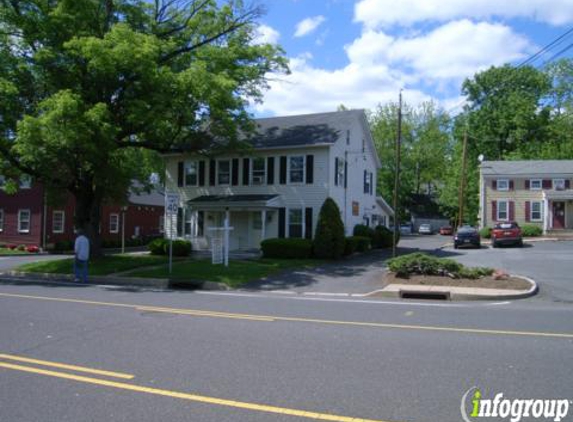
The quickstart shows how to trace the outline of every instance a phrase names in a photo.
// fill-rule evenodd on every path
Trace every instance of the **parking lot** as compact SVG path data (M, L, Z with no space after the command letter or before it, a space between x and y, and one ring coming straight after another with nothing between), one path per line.
M540 292L534 299L573 304L573 241L556 241L526 242L523 248L517 247L509 247L493 248L489 245L484 245L479 249L453 249L451 236L430 235L426 236L418 235L402 236L400 246L434 252L442 256L451 258L470 266L485 266L504 270L513 274L518 274L530 277L539 283Z

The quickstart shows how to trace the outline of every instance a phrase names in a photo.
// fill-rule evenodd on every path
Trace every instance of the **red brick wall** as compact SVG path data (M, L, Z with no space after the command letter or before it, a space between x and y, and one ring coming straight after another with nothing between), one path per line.
M41 185L35 184L29 189L20 189L18 193L11 195L7 194L0 188L0 207L4 212L4 220L2 230L0 233L0 243L7 243L33 245L40 245L42 236L42 225L43 189ZM25 209L30 209L30 229L28 233L20 233L18 230L18 211Z
M36 184L30 189L24 189L13 195L7 195L0 189L0 209L4 209L4 221L3 228L0 234L0 243L42 245L43 189L40 184ZM46 207L47 212L46 219L46 244L52 244L61 241L71 241L75 240L74 227L74 219L75 199L70 195L64 204ZM130 204L126 210L125 233L125 238L130 240L135 234L135 228L139 226L139 236L159 235L159 219L164 213L164 206L136 205ZM122 215L120 206L104 206L102 211L101 236L103 240L112 240L121 241L121 221ZM18 233L18 209L31 209L31 223L30 232L26 234ZM53 233L53 211L64 211L64 233ZM119 214L119 220L118 233L110 233L110 216L113 212Z

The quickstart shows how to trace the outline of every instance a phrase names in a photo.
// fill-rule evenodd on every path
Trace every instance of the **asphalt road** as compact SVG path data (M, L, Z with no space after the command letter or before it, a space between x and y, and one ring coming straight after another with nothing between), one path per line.
M513 274L519 274L533 278L540 285L540 293L531 300L538 301L573 304L573 241L550 241L526 243L523 248L513 247L492 248L483 244L481 249L454 249L450 246L440 248L451 241L451 237L434 236L406 236L400 241L400 246L406 248L417 248L431 252L435 252L442 256L451 258L470 266L484 266L504 270Z
M571 364L573 340L573 308L569 304L526 301L507 303L451 303L348 300L289 297L267 293L221 293L161 292L88 286L74 287L0 284L0 420L9 422L112 421L306 421L330 416L330 420L351 421L344 416L379 421L461 421L460 402L464 392L477 385L485 398L500 392L510 398L573 398L573 368ZM85 368L119 372L119 374L85 372ZM53 366L54 362L77 367Z

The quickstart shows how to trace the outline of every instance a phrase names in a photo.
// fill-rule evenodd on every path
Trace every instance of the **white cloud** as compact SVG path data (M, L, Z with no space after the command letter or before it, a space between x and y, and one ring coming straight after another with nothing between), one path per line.
M312 65L312 54L306 53L290 60L291 74L270 82L271 89L265 94L264 103L254 107L257 113L283 115L335 110L340 103L351 108L375 108L378 104L396 100L399 90L404 87L404 100L413 105L432 98L424 89L446 98L439 102L446 110L459 102L459 88L463 78L472 76L475 72L492 66L523 58L533 47L524 37L514 32L508 26L483 22L476 24L466 19L445 24L428 33L421 33L408 38L395 38L381 31L365 30L361 36L345 47L349 63L340 69L329 70Z
M399 67L405 70L409 69L422 79L450 79L454 82L471 75L478 70L494 65L500 65L523 58L533 48L528 40L522 36L513 32L510 27L500 24L493 24L485 22L475 23L468 20L461 20L448 23L425 35L409 38L393 38L382 32L368 30L346 48L350 60L365 65L383 62Z
M255 37L252 44L277 44L280 37L280 33L273 28L267 25L262 24L256 28L255 33Z
M302 37L312 32L326 20L325 16L319 15L318 16L306 18L299 22L296 26L296 30L294 36L297 37Z
M544 0L401 0L360 0L355 6L355 21L362 22L367 28L374 28L395 25L408 26L417 22L430 21L444 22L449 20L462 18L489 19L496 17L501 18L525 18L554 25L562 25L573 22L573 0L553 0L549 2Z

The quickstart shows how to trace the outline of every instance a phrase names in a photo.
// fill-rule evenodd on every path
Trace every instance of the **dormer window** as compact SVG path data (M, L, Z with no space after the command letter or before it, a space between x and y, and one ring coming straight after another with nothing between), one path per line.
M497 182L497 190L502 191L508 191L509 189L509 180L507 179L498 179Z

